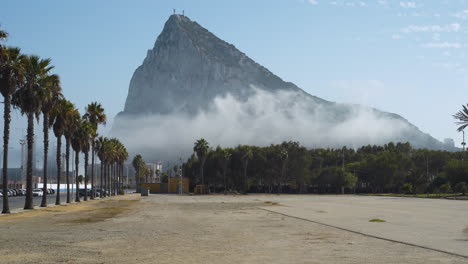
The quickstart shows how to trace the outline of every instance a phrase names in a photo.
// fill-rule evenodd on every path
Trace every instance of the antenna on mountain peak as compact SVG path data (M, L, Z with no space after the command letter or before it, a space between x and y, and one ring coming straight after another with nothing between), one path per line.
M173 14L175 15L176 11L175 7L173 10Z
M182 12L182 16L185 16L185 13L183 9Z

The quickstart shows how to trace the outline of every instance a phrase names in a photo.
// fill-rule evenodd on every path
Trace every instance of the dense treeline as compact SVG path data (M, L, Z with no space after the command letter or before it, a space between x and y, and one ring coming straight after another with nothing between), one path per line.
M214 149L208 147L208 142L202 139L195 142L194 153L183 165L184 175L190 178L192 185L204 183L212 192L236 191L241 192L294 193L379 193L387 192L398 193L448 193L453 191L465 192L468 179L468 163L463 152L452 152L422 149L413 149L409 143L396 143L391 142L383 146L364 146L356 150L344 147L340 149L308 149L296 142L285 142L281 144L264 147L242 145L232 148L223 148L219 146Z
M43 194L41 207L47 207L48 162L49 144L49 133L51 129L57 139L56 159L57 169L57 186L60 186L62 180L61 169L62 138L65 138L65 156L66 170L65 180L67 187L67 203L71 202L70 184L74 177L76 186L79 186L79 166L80 154L84 154L84 200L87 200L88 193L87 186L91 185L90 196L93 200L96 195L103 196L122 194L123 182L123 165L128 156L126 148L118 139L98 137L98 125L106 123L106 116L100 103L94 102L86 106L86 112L82 115L73 103L66 99L62 93L62 87L59 75L51 73L54 68L49 58L41 58L35 55L26 55L22 53L20 48L3 46L3 42L8 36L7 32L0 30L0 92L4 100L3 121L3 144L2 197L3 203L2 213L10 213L8 197L9 186L8 169L8 155L10 131L11 113L12 107L20 111L27 119L27 136L26 193L24 209L33 209L33 155L35 120L42 120L44 161L43 172ZM101 175L99 185L94 177L95 155L101 160ZM58 187L56 194L56 205L61 204L60 197L60 187ZM75 152L75 161L70 161L70 148ZM75 175L70 175L70 166L75 162ZM75 201L80 203L80 193L76 191ZM91 153L91 168L88 166Z

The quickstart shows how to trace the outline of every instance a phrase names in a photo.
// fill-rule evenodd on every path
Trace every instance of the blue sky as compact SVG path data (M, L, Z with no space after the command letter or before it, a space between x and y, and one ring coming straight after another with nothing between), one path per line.
M468 0L391 1L387 0L246 0L229 1L211 0L188 1L122 0L86 0L74 1L52 0L3 0L0 12L0 25L11 34L7 44L21 47L24 52L52 58L55 70L61 77L65 96L82 109L91 101L101 101L111 119L123 109L130 79L134 71L142 62L148 49L152 48L173 8L180 12L185 9L186 15L217 35L235 46L285 80L293 82L311 94L333 101L365 104L401 115L424 131L441 140L447 137L454 138L458 145L462 136L457 132L452 115L468 102L468 65L467 61L468 37ZM21 131L26 123L17 119L13 126L15 131Z

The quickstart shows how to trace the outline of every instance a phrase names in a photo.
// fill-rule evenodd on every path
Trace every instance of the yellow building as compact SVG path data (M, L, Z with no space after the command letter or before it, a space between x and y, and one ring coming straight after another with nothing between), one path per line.
M179 193L180 183L180 178L178 177L176 178L168 178L168 183L142 183L141 186L143 188L148 188L150 191L150 193ZM182 187L183 193L188 193L189 191L189 179L187 178L182 178Z

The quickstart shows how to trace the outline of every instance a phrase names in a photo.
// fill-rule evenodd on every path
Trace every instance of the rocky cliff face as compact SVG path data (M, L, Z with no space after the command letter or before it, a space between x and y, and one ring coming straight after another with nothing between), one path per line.
M268 99L279 102L273 106L273 111L279 110L284 116L294 119L298 118L291 109L301 108L301 119L313 126L322 128L322 132L315 129L314 133L327 133L340 125L346 127L346 122L353 120L363 112L372 116L370 123L378 120L379 124L363 124L362 131L366 131L366 126L381 125L382 120L391 122L392 126L396 122L401 128L398 132L386 133L381 138L378 131L373 130L372 140L361 139L357 144L383 144L389 141L408 141L417 147L424 147L442 149L447 147L429 135L424 133L400 116L361 106L333 103L311 95L291 83L284 81L231 45L220 39L187 17L180 15L171 15L153 48L149 50L143 64L137 68L131 80L124 111L117 116L113 129L113 134L125 133L126 127L123 123L129 120L144 116L168 116L176 114L194 118L201 113L216 111L213 107L217 98L223 98L230 96L241 103L239 108L248 108L246 112L250 111L252 120L262 111L262 107L257 105L251 109L242 104L258 94L270 93L276 95ZM310 146L333 146L332 142L316 142L300 142ZM295 130L307 129L299 126L292 128L290 139L286 136L280 138L295 140L304 140L294 138ZM230 144L251 144L256 142L234 142ZM214 144L224 144L213 138ZM236 127L241 131L250 128ZM152 133L149 128L146 133Z

